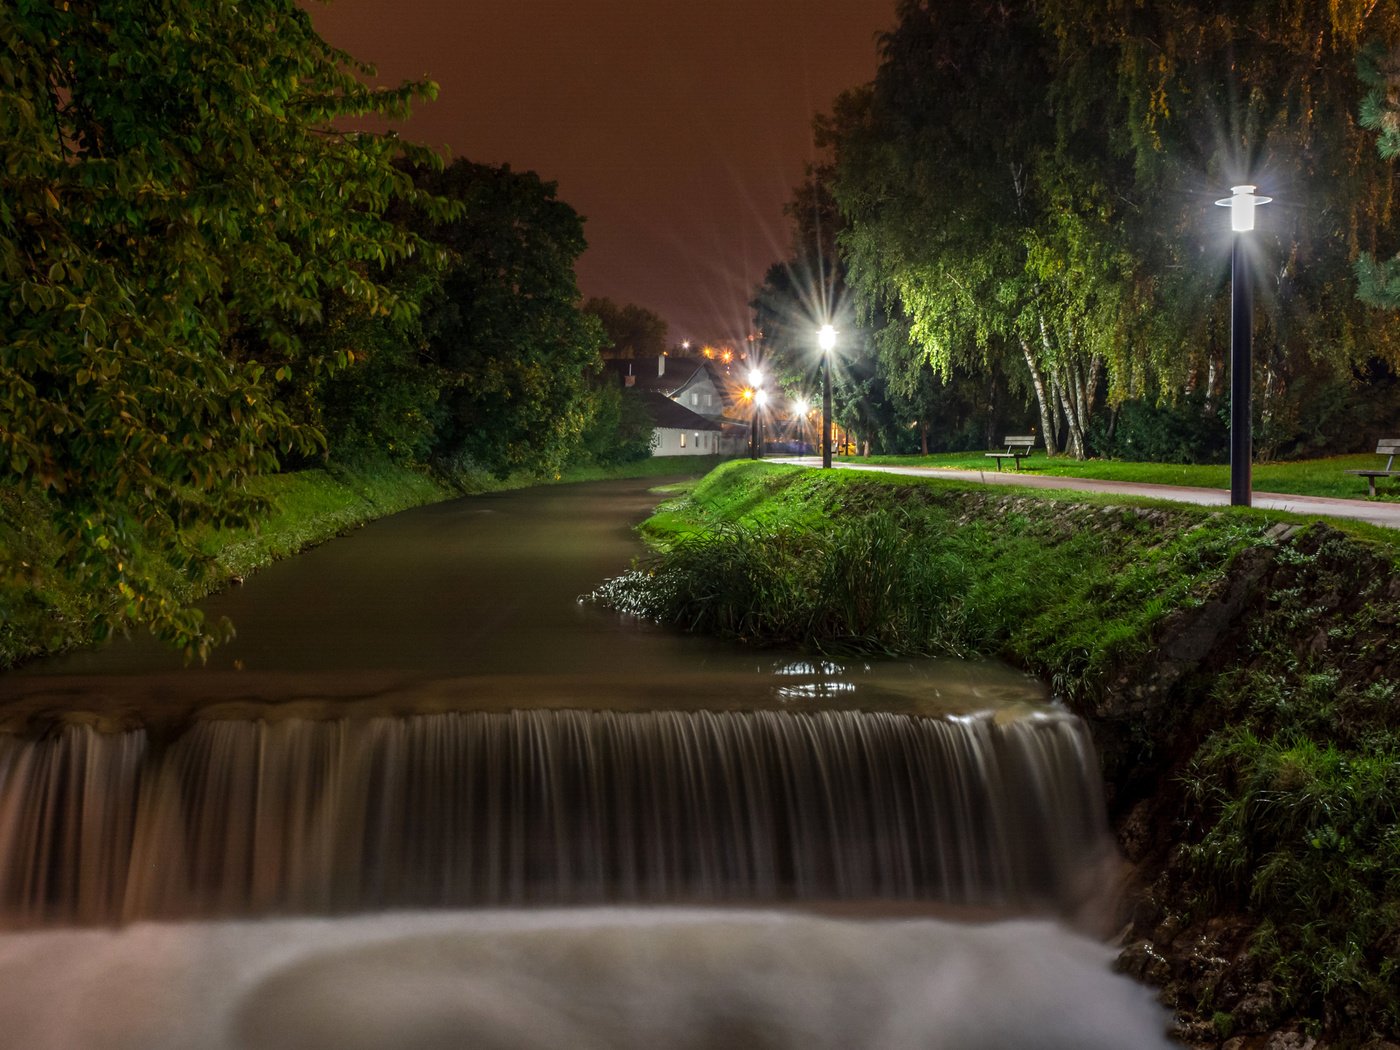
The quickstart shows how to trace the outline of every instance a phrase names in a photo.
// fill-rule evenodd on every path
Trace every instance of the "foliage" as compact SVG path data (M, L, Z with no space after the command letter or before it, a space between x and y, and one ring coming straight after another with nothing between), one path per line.
M1193 464L1228 462L1228 417L1223 406L1210 404L1203 394L1195 394L1174 403L1127 402L1115 409L1110 419L1096 419L1088 436L1089 449L1097 456L1162 463Z
M597 318L605 335L604 349L608 356L627 359L659 357L667 352L667 323L660 315L634 304L620 305L607 298L595 297L585 301L582 308L584 313Z
M225 524L245 520L259 503L250 479L275 467L281 450L315 448L321 439L287 405L304 383L340 363L309 352L298 327L319 317L323 294L336 290L377 314L404 317L410 308L379 283L379 268L414 251L417 239L382 218L389 201L408 196L426 211L438 210L390 162L403 148L393 137L334 131L335 120L367 114L405 115L412 99L433 96L429 82L372 90L357 79L369 70L315 36L308 16L289 0L261 0L241 5L176 0L156 6L119 0L73 5L22 0L0 6L0 157L0 461L4 478L53 517L60 541L51 564L82 588L117 598L101 610L100 628L131 617L176 643L203 651L213 636L197 612L186 607L151 552L170 548L179 574L198 573L204 560L181 538L194 518ZM8 574L14 553L0 550Z
M591 404L587 413L589 421L582 435L574 461L610 465L621 464L644 459L652 454L656 430L641 395L634 390L619 387L614 383L601 381L590 387Z
M1394 116L1395 53L1400 44L1400 9L1392 4L1276 4L1259 0L1224 7L1207 0L1153 6L1058 0L950 4L902 0L896 27L881 39L881 63L873 86L843 95L819 128L833 149L829 186L840 207L839 245L864 322L877 329L888 398L911 403L927 394L918 369L929 364L943 377L1002 378L1011 389L976 382L990 396L1033 396L1044 448L1084 455L1103 403L1175 401L1195 391L1212 403L1223 398L1229 335L1226 235L1212 201L1234 183L1257 182L1280 203L1263 211L1252 242L1258 288L1256 399L1263 455L1307 454L1347 447L1346 416L1371 393L1355 377L1400 361L1400 322L1368 311L1355 301L1354 263L1370 302L1394 298L1388 269L1372 261L1400 244L1392 222L1396 182L1356 121L1355 60L1369 37L1360 70L1371 90L1362 117L1384 136ZM1340 410L1314 426L1319 396ZM930 413L909 403L892 414L920 421Z
M421 322L421 350L440 372L442 422L435 436L433 456L450 473L482 472L501 479L520 469L547 476L559 473L589 421L589 376L598 366L603 334L597 320L579 311L574 263L585 247L581 218L537 174L456 160L442 172L419 167L414 175L422 190L461 204L460 214L444 222L431 215L410 214L408 224L448 253L439 286L424 298Z
M1400 46L1389 51L1378 41L1372 41L1357 57L1358 74L1368 91L1360 103L1359 122L1362 127L1377 133L1377 149L1381 157L1391 161L1400 155ZM1358 285L1358 297L1369 305L1390 309L1400 308L1400 254L1382 262L1372 252L1362 252L1356 261L1355 268Z

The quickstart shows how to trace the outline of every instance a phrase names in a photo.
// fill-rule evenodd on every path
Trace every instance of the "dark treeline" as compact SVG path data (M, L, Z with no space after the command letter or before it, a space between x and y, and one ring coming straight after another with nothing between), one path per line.
M1254 263L1256 454L1267 459L1358 450L1400 423L1400 265L1386 262L1400 246L1394 166L1400 6L1394 3L1279 4L1271 0L1118 3L1101 0L971 0L959 4L903 0L873 83L842 95L816 130L829 155L794 195L792 258L771 268L753 303L769 352L799 385L809 385L816 366L815 327L831 317L842 330L837 415L877 451L972 449L1033 427L1051 452L1187 461L1223 460L1227 453L1229 326L1229 220L1213 203L1237 184L1253 184L1276 201L1260 210L1250 249Z
M35 592L55 572L85 593L112 595L99 627L138 621L187 649L204 649L211 631L180 596L196 590L210 563L191 538L196 526L248 523L262 510L253 478L288 467L382 454L433 467L450 478L554 475L572 459L647 455L647 437L600 378L604 328L580 307L573 265L585 246L581 218L534 174L440 159L389 134L338 130L355 117L406 118L411 105L437 93L426 80L387 90L364 85L372 70L320 39L293 0L261 0L237 5L191 0L149 5L102 0L80 5L0 4L0 305L0 600ZM17 531L39 527L53 532L53 564L28 564L15 552L33 547Z

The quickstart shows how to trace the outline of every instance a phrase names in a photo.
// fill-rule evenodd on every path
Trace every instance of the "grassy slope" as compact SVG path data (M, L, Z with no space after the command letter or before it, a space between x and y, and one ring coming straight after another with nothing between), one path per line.
M1302 461L1255 464L1252 475L1254 491L1359 499L1367 498L1366 479L1344 474L1347 469L1377 469L1384 466L1384 458L1371 454L1357 454ZM1229 489L1229 465L1161 464L1102 459L1076 460L1062 456L1051 459L1039 453L1021 463L1023 470L1047 475L1145 483ZM911 465L974 470L995 470L995 465L981 452L913 456L841 457L846 462L885 465ZM1400 502L1400 480L1379 480L1377 499Z
M1035 671L1096 725L1124 844L1149 881L1135 915L1136 956L1124 963L1165 986L1199 1044L1292 1023L1348 1046L1400 1031L1400 650L1392 635L1400 617L1400 542L1390 533L1315 525L1292 531L1268 513L987 491L954 483L738 464L720 469L645 525L663 555L611 589L641 612L755 641L886 652L984 651Z

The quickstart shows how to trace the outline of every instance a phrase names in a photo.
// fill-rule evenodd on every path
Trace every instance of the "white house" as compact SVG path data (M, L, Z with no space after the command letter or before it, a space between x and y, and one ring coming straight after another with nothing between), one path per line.
M739 455L746 449L749 436L749 426L725 418L726 398L705 360L662 356L654 358L616 359L604 361L609 372L618 378L624 388L638 392L656 424L653 446L654 456L689 455Z

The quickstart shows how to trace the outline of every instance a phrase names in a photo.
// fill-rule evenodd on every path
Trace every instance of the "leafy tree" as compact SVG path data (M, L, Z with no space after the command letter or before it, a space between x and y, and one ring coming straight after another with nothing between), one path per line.
M1021 381L1039 404L1042 435L1049 453L1057 452L1061 432L1072 452L1083 455L1085 425L1095 406L1109 348L1131 320L1123 312L1126 255L1114 245L1115 202L1102 188L1104 175L1080 159L1080 144L1058 140L1047 102L1054 84L1050 46L1029 5L986 2L950 5L904 0L896 28L882 39L882 61L871 91L849 95L834 117L837 164L834 188L847 227L840 237L864 305L907 320L910 347L904 350L912 386L922 360L946 380L957 370L1011 375L1019 358ZM895 360L902 352L891 344L886 353Z
M406 315L410 307L381 286L378 268L415 250L416 238L384 220L385 207L400 196L434 208L390 162L403 148L393 137L335 131L339 119L373 113L404 116L412 100L434 96L426 81L388 90L369 89L357 78L371 71L320 39L293 0L218 3L211 0L99 0L78 5L16 0L0 12L0 318L0 466L4 483L45 498L64 545L57 564L96 592L120 595L105 622L142 621L173 642L203 651L212 633L143 552L166 549L191 573L200 565L180 530L193 521L241 521L255 504L245 484L254 474L276 468L279 451L316 448L320 436L288 412L287 388L338 364L310 353L298 331L319 316L323 294L336 289L374 314Z
M538 474L556 473L577 446L590 418L589 374L597 368L604 335L598 320L581 312L573 264L585 248L580 215L555 196L555 184L543 182L536 174L457 160L444 170L419 169L416 176L424 191L460 203L461 213L449 221L417 220L416 230L449 253L439 289L423 301L422 338L426 353L443 373L442 421L433 454L452 471L481 471L502 477L517 470Z
M667 351L668 324L656 313L634 304L619 305L610 299L594 297L583 303L582 311L597 318L606 334L607 342L605 349L607 356L624 359L652 357L659 357Z
M1223 383L1228 336L1224 223L1209 202L1237 182L1256 182L1277 202L1262 211L1252 242L1259 261L1253 269L1260 313L1255 340L1262 433L1308 398L1320 365L1349 384L1370 358L1396 361L1400 328L1390 319L1367 316L1355 301L1354 263L1363 254L1393 247L1395 234L1387 227L1397 185L1358 127L1355 63L1361 40L1371 36L1390 49L1400 43L1400 7L1394 4L1348 3L1311 4L1250 0L1225 5L1205 0L1156 5L1045 0L1038 9L1057 46L1057 108L1063 128L1113 128L1110 145L1132 163L1131 176L1117 190L1131 205L1130 243L1144 263L1143 293L1157 308L1143 331L1141 357L1166 389L1206 389L1205 411Z
M1362 127L1377 133L1377 148L1381 157L1391 161L1400 155L1400 49L1390 52L1374 41L1358 55L1358 68L1361 79L1368 89L1361 102L1359 121ZM1400 254L1382 263L1372 253L1363 252L1355 262L1359 298L1370 305L1392 309L1400 308Z

